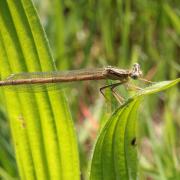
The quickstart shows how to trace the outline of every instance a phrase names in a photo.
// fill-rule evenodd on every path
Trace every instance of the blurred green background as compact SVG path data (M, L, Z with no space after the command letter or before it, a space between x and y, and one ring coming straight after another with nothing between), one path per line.
M35 4L43 26L47 34L54 57L56 65L58 70L77 69L91 67L102 67L107 65L111 65L126 68L131 67L134 62L140 63L144 73L144 77L153 81L160 81L174 79L180 75L180 0L167 1L161 0L157 1L153 0L106 0L102 1L88 0L89 1L81 0L76 1L68 0L64 1L56 0L34 0ZM177 86L167 92L152 96L143 103L139 117L138 138L139 160L139 173L140 179L180 179L180 143L179 139L180 135L180 103L179 90ZM89 159L94 142L97 134L101 119L109 116L111 112L110 105L101 97L98 89L102 86L96 82L86 82L74 88L67 89L70 106L72 115L75 122L78 136L80 152L82 177L86 178ZM17 169L6 115L4 108L0 104L0 174L9 179L18 177Z

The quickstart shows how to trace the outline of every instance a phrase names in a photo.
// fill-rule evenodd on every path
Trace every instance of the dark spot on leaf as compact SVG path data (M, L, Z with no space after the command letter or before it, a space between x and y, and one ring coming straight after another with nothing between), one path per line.
M64 9L64 13L65 17L67 14L68 16L70 12L70 8L69 7L65 7Z
M133 146L136 146L136 137L134 137L131 142L132 147Z

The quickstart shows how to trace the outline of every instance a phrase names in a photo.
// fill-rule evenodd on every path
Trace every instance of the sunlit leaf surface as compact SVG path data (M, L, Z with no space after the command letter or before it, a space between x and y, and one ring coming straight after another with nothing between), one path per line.
M9 117L10 123L16 155L17 162L21 179L29 179L27 180L40 179L46 180L53 179L79 179L79 164L77 147L76 136L74 130L72 121L63 91L59 92L44 92L36 94L30 93L22 94L4 91L4 97ZM0 0L0 70L1 78L3 79L12 73L23 72L51 71L55 69L53 59L49 50L48 43L40 23L33 5L30 0L22 0L14 1L10 0L4 1Z

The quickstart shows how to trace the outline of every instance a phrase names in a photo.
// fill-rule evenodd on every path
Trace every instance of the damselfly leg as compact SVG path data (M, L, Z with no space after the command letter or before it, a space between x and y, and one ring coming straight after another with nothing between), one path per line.
M116 87L125 83L126 82L119 82L117 83L112 84L105 86L101 87L100 90L101 94L105 97L104 98L108 100L106 96L105 95L104 91L106 88L110 88L111 91L114 96L121 105L124 101L124 98L118 94L115 90Z
M137 91L142 90L144 89L133 84L126 82L119 82L117 83L108 85L100 88L100 90L101 94L105 97L104 98L108 100L106 96L105 95L104 91L106 88L110 88L111 91L113 95L120 104L122 104L124 102L124 98L118 93L115 91L115 88L120 85L124 85L127 90Z

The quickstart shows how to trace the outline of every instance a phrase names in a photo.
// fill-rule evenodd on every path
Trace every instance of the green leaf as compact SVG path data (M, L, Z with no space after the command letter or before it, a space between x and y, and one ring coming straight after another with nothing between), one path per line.
M167 89L176 84L180 82L180 78L172 81L167 81L156 83L148 87L143 90L138 92L135 96L131 97L126 103L116 110L110 118L105 124L100 133L95 146L94 150L91 164L90 177L91 180L110 180L121 179L126 180L133 179L137 179L137 161L136 138L136 132L137 114L137 110L140 104L141 100L143 96L158 92Z
M17 162L21 179L44 179L79 179L79 162L76 137L72 120L66 100L63 91L59 92L44 92L35 94L31 93L19 93L4 91L4 96L9 117L12 135L15 148ZM49 71L55 70L55 68L46 37L43 30L31 0L24 0L14 1L8 0L6 1L0 1L0 70L1 78L5 78L11 74L16 72Z
M180 78L176 78L178 79L167 81L163 81L155 83L153 83L153 85L147 87L137 93L133 98L139 97L142 96L151 94L159 92L167 89L175 85L180 82Z

